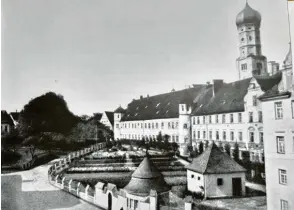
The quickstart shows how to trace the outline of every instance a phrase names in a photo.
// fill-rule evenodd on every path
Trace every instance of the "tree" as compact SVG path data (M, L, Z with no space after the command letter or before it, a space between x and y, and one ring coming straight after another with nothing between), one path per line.
M20 146L22 144L23 140L24 139L19 136L18 130L14 129L8 134L9 135L4 136L1 138L2 144L3 147L8 150L12 149L14 153L15 151L16 153L16 148Z
M159 132L156 138L157 140L158 145L159 144L163 141L163 137L161 132Z
M205 149L207 149L209 145L209 141L206 140L205 143Z
M39 146L40 148L42 141L41 143L41 138L38 136L31 136L27 137L24 141L24 145L28 146L29 147L29 151L31 155L31 158L34 159L36 150Z
M230 157L231 153L231 148L229 143L226 143L225 146L225 151Z
M204 149L203 147L204 147L202 140L199 145L199 154L202 154Z
M169 140L170 136L167 134L165 134L164 137L163 149L168 150L169 146Z
M239 146L237 142L234 144L233 156L235 161L238 162L240 161L239 154Z
M69 132L72 128L80 119L74 115L70 112L64 99L62 95L58 95L52 92L49 92L45 94L35 98L30 101L25 105L23 109L20 113L20 120L19 124L20 134L25 137L32 135L40 134L42 132L53 132L65 134Z

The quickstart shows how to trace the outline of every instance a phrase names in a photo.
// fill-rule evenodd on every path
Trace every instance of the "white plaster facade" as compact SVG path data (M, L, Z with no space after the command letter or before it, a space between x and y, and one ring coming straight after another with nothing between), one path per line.
M219 174L203 174L199 173L189 170L187 170L187 182L188 190L192 192L204 193L204 197L207 198L231 197L233 196L233 186L232 179L235 178L240 178L241 180L241 192L240 196L244 196L245 194L245 173L241 173ZM218 179L222 179L221 184L218 184Z
M268 210L274 210L281 209L282 202L289 207L287 209L294 209L294 144L294 98L293 94L294 92L292 89L292 95L290 98L278 97L262 102L263 111L266 113L264 120L264 134L266 139L264 147L265 153L265 167L267 188L267 206ZM277 103L281 103L282 113L282 118L277 119L277 111L275 107ZM285 170L286 182L283 181L281 177L281 170Z

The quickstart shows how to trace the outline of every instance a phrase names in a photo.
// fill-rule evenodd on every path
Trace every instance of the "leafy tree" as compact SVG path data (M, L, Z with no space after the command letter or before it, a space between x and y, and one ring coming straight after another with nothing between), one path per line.
M31 155L31 158L34 159L35 155L36 149L41 146L43 142L42 142L40 137L35 135L36 136L31 136L27 137L24 141L24 145L28 146L29 147L29 151Z
M168 150L169 146L169 140L170 136L167 134L165 134L164 137L163 149Z
M158 145L159 144L163 141L163 137L161 132L159 132L156 138L157 140Z
M22 136L28 137L32 135L40 134L42 132L53 132L65 134L69 132L72 128L80 119L74 115L70 112L64 99L62 95L58 95L52 92L49 92L33 99L29 103L25 105L23 109L20 113L20 121L19 126L20 132Z
M19 136L18 130L14 129L8 134L9 135L3 136L1 139L3 148L8 150L12 149L14 151L12 152L16 152L17 147L18 147L22 144L23 140L24 139Z
M229 143L226 143L225 146L225 151L230 157L231 153L231 147Z
M206 140L205 143L205 149L207 149L209 145L209 141Z
M199 145L199 154L202 154L204 149L203 147L204 147L202 140Z
M233 156L235 161L238 162L240 161L239 154L239 146L237 142L234 144Z

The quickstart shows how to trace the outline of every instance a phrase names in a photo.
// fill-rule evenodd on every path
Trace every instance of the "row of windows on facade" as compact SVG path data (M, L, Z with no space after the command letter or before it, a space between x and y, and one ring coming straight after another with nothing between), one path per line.
M162 130L163 128L164 130L165 124L164 122L159 123L157 122L153 123L155 122L151 123L124 123L122 124L122 128L130 128L135 129L139 128L144 129L159 129L159 127L160 125ZM178 129L178 122L168 122L167 125L168 129ZM119 128L119 124L116 124L116 128Z
M138 200L131 199L127 198L127 205L128 209L132 209L136 210L138 207Z
M209 123L211 124L213 122L212 120L212 116L202 116L202 124ZM200 117L193 117L193 125L197 124L201 124L200 121ZM249 122L254 122L254 116L253 112L249 112ZM263 120L263 116L261 111L259 111L258 114L258 122L262 122ZM230 119L229 123L236 123L234 119L234 113L230 114L229 113ZM242 113L238 113L238 123L242 123ZM222 114L222 123L227 123L226 120L226 115L224 114ZM220 123L219 116L220 115L215 115L215 123ZM255 107L257 103L257 99L255 96L255 101L254 105ZM207 121L208 118L208 123Z
M275 105L275 118L278 119L283 119L283 105L282 101L278 101L280 102L275 102L274 107ZM291 104L292 117L294 120L294 99L293 101L292 99Z
M243 132L241 131L238 132L238 139L235 139L235 131L230 131L230 140L233 141L237 140L239 141L243 141ZM202 131L202 138L201 136L201 132L199 131L197 131L197 138L196 137L196 131L193 131L193 139L200 139L206 140L207 136L206 135L206 131ZM254 143L255 141L255 133L253 132L249 132L249 139L251 143ZM227 131L223 131L222 134L222 140L227 140ZM217 131L215 133L215 138L216 140L220 140L220 133L221 132ZM263 132L259 132L259 138L261 143L263 143ZM213 140L213 131L209 131L209 140Z
M148 135L132 134L121 134L121 138L125 139L136 140L140 140L144 137L145 140L155 140L157 139L157 135ZM173 135L169 137L169 141L172 142L179 142L179 136L177 135Z

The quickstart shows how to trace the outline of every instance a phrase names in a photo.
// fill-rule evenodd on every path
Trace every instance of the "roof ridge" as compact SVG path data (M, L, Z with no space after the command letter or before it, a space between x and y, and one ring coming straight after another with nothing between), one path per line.
M205 165L204 174L206 172L209 160L211 156L212 149L214 144L214 141L211 146L210 144L209 147L205 150L209 149L211 150L206 152L209 153L207 161ZM204 150L203 154L205 152Z

